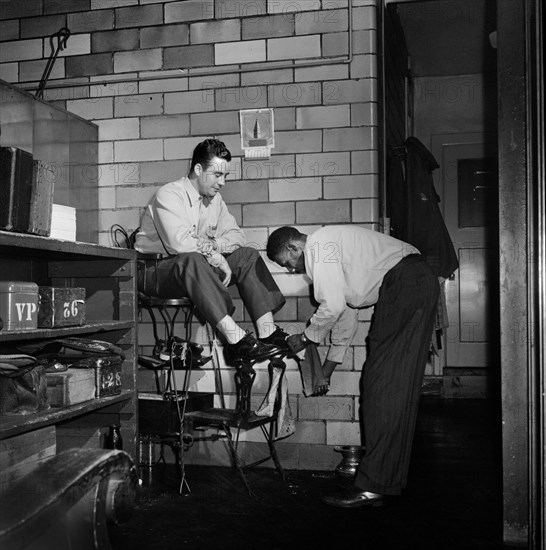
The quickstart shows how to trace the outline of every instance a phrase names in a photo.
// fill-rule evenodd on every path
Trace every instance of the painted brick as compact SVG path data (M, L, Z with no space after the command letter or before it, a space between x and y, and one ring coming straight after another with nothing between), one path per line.
M106 83L94 84L92 78L89 89L90 97L94 98L103 97L115 97L116 101L134 101L132 100L123 96L136 96L138 93L138 82L130 82L114 81ZM130 74L124 75L124 77L131 78L136 78L136 74ZM102 77L98 78L102 81Z
M70 57L66 59L66 76L69 77L88 76L110 74L113 72L113 61L111 53L103 53L101 54L93 54L81 56Z
M153 27L144 28L140 30L140 47L143 48L166 47L171 46L181 46L189 43L189 27L185 24L178 24L176 25L164 25Z
M350 397L332 397L327 395L320 397L310 397L298 396L298 420L354 420L354 399Z
M139 93L143 94L160 92L161 93L181 91L188 91L188 77L182 77L180 78L168 78L145 81L141 79L138 84Z
M9 82L17 82L26 80L19 77L19 63L5 63L0 65L0 79Z
M276 131L287 130L291 130L296 129L296 107L287 107L285 108L276 108L274 116L275 128Z
M374 101L373 87L374 79L363 79L361 80L351 80L327 82L323 83L323 95L325 104L334 104L360 102Z
M269 179L282 178L290 179L295 177L297 167L293 155L273 155L270 159L261 161L259 160L245 160L242 169L242 178L237 179Z
M348 53L348 32L341 32L339 33L332 33L324 35L322 39L322 48L324 58L346 56Z
M264 250L266 246L268 236L268 232L267 228L242 228L246 239L247 245L258 250ZM278 314L281 312L287 307L286 303L281 310L274 315L279 321ZM224 197L224 192L222 192L222 196ZM291 307L287 309L292 309Z
M164 115L162 116L158 116L146 117L141 119L141 137L146 138L160 137L177 136L183 136L189 134L189 115Z
M340 175L346 174L350 174L350 153L345 152L341 153L304 154L296 156L297 170L298 177L313 177L317 179L323 176L334 178Z
M360 392L360 384L361 372L356 372L338 371L331 377L330 390L329 395L336 395L359 396Z
M224 142L227 148L230 150L232 157L240 157L244 155L244 153L241 147L240 138L240 134L234 134L226 135L216 134L217 138ZM233 169L230 169L230 173L229 178L230 180L239 178L235 178L235 164L232 164ZM239 175L240 173L240 159L236 159L239 165Z
M376 174L379 172L378 155L378 150L373 150L371 151L358 151L351 153L351 173L369 173Z
M364 127L349 128L337 129L324 129L323 151L342 151L360 149L365 150L370 149L377 145L376 141L377 137L375 127L368 126Z
M85 11L89 10L91 6L90 4L90 0L44 0L43 7L43 11L44 15L56 13L63 13Z
M188 162L181 160L167 160L169 161L149 162L142 162L139 164L140 172L140 183L149 184L158 184L165 183L179 179L182 175L187 174L188 168Z
M91 35L88 33L78 35L72 34L66 48L58 53L58 57L65 57L89 54L91 51ZM44 38L44 52L51 53L51 48L49 38Z
M128 185L135 185L139 183L139 162L132 162L130 163L104 164L99 166L99 187L112 186L112 187Z
M99 142L98 147L98 160L99 164L112 163L114 159L113 156L113 142Z
M378 78L377 65L377 56L374 54L367 54L365 55L355 55L350 65L351 71L351 78L355 79L360 78Z
M291 59L312 58L317 58L321 56L321 44L319 35L312 35L301 37L291 37L267 39L267 60Z
M295 220L294 203L282 203L276 204L266 203L264 204L253 204L243 205L243 216L244 226L266 226L274 224L285 225L293 224Z
M373 126L377 125L377 117L378 113L377 104L370 102L366 103L355 103L351 105L351 127L364 126Z
M326 441L326 424L322 421L312 422L311 420L306 422L296 422L296 431L290 438L290 443L294 444L303 443L312 444L310 443L319 444L324 444Z
M286 132L276 132L275 147L274 149L275 153L293 153L316 152L322 151L322 130L310 130L308 131L300 131L296 132L292 131Z
M43 3L42 0L29 0L22 2L19 0L5 0L1 2L0 18L4 20L27 17L38 15L42 15L42 7Z
M5 21L0 21L0 41L7 41L16 40L20 38L20 32L19 28L20 24L19 20L15 19Z
M99 227L106 227L110 228L113 224L119 224L125 227L138 227L139 223L139 212L135 209L129 209L125 210L116 210L112 211L108 210L103 210L99 211Z
M68 14L68 26L72 32L92 32L113 29L114 25L114 9L106 9L104 10L90 11Z
M239 120L238 113L232 112L223 112L221 113L203 113L190 115L190 124L192 135L206 135L237 132L239 131Z
M114 105L114 111L115 117L147 116L161 114L163 107L163 96L160 94L148 94L144 95L123 96L117 99Z
M98 194L98 209L111 209L115 208L115 189L111 187L107 188L99 189Z
M61 14L59 15L45 16L21 19L20 22L20 39L39 37L50 36L61 28L66 26L66 14Z
M329 422L327 425L327 434L326 441L328 445L361 445L362 441L360 433L360 426L359 422L355 421L353 422Z
M267 180L258 180L248 181L244 180L242 181L229 181L221 191L222 197L228 204L233 203L249 203L264 202L268 200L268 189Z
M116 194L116 206L121 208L132 207L146 207L155 192L156 191L145 190L139 187L127 186L115 188Z
M200 76L191 74L189 80L189 89L194 90L207 90L208 94L213 92L210 92L220 88L228 88L240 85L240 79L238 74L234 73L233 74L211 75Z
M241 74L241 86L248 86L283 83L290 83L294 81L293 73L293 69L283 69L275 70L245 72Z
M164 55L163 68L168 69L175 68L186 69L190 67L197 67L214 65L214 52L213 45L196 45L194 46L185 46L165 48Z
M187 91L189 92L169 93L165 94L165 113L169 114L174 113L189 113L210 111L214 111L214 96L206 91Z
M215 64L220 65L266 61L266 44L265 40L248 40L250 41L228 42L216 45L214 47Z
M367 6L363 7L358 7L353 9L353 22L354 20L353 28L356 32L358 30L373 29L377 29L377 9L373 6Z
M341 198L372 197L378 197L378 178L374 175L353 175L349 176L339 176L331 178L325 178L324 187L324 199Z
M88 120L99 119L107 119L113 117L113 102L112 98L98 98L96 99L86 99L70 101L67 101L66 109L71 112L80 116Z
M268 99L270 107L281 107L299 105L309 105L320 104L322 96L321 85L319 82L310 82L306 83L293 83L268 86Z
M378 199L358 199L352 201L352 222L361 223L373 223L379 221L379 208Z
M19 63L19 77L22 82L29 81L40 81L48 61L44 59L43 60L33 61L26 61ZM57 59L57 60L50 74L50 79L63 78L65 75L65 66L64 59Z
M368 336L370 328L370 322L360 322L360 320L357 324L357 330L353 338L352 343L354 345L359 345L366 346L366 340Z
M295 33L295 18L293 14L284 14L282 15L271 15L267 17L254 17L242 21L242 36L243 40L293 36Z
M140 140L118 141L114 143L114 154L115 162L128 162L144 160L159 160L163 158L163 141L159 139L142 139Z
M377 41L377 35L375 30L363 30L361 31L354 31L353 36L353 43L354 49L353 53L356 55L361 54L371 54L376 53L377 49L376 45Z
M222 20L194 23L190 25L190 39L192 44L227 42L241 39L241 26L240 21L236 19L230 20Z
M104 141L123 139L139 138L139 119L135 117L136 118L121 118L99 121L97 124L99 128L99 140Z
M336 64L296 69L295 74L295 82L308 81L315 81L336 80L348 78L349 69L347 65Z
M43 99L47 101L54 102L78 99L82 99L89 98L89 88L85 87L73 86L75 87L53 88L46 88L44 91Z
M214 19L214 0L187 0L189 1L184 1L168 3L165 6L165 23L192 21L210 19Z
M118 52L114 53L114 71L118 73L134 71L151 70L162 68L162 53L161 49L157 48L156 49L142 50L130 52Z
M286 14L292 12L298 12L320 10L321 8L321 4L320 0L305 0L305 2L297 2L289 0L268 0L268 13L279 13Z
M19 61L42 58L42 39L30 39L28 40L22 40L3 42L0 48L0 62L2 63L14 61Z
M325 10L314 12L298 14L296 21L296 35L317 34L321 34L344 31L348 30L348 13L346 9L343 10Z
M366 346L353 346L354 358L354 365L355 371L362 371L362 369L367 357L367 350Z
M295 179L281 180L277 179L269 181L269 197L272 202L308 200L314 200L322 198L322 185L319 178L297 178Z
M192 137L183 137L179 138L164 139L164 159L191 159L192 153L197 143L196 139Z
M92 9L97 10L101 10L105 8L114 7L119 8L119 7L135 5L139 4L138 0L91 0L91 5Z
M215 103L217 111L228 110L255 109L267 107L267 88L264 86L250 86L248 87L226 88L221 88L215 91Z
M215 0L215 19L240 18L256 18L259 16L265 15L267 12L266 8L267 0Z
M349 105L334 105L330 106L304 107L297 108L296 115L296 125L298 129L322 128L337 127L345 127L350 125L350 110Z
M163 23L163 11L162 6L156 5L148 5L146 6L140 6L121 8L115 10L115 28L139 27L139 28Z
M112 51L133 50L138 49L139 43L139 33L138 29L129 29L125 30L99 32L93 33L92 38L91 47L93 53Z
M321 220L324 223L347 223L351 221L350 216L350 201L344 200L334 200L326 201L307 201L296 203L296 223L312 223L317 220Z

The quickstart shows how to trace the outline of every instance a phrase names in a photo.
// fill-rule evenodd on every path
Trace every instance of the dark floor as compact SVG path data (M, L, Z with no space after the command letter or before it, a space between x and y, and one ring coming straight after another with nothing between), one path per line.
M424 398L421 403L408 488L391 506L381 508L335 509L321 503L320 494L337 490L338 482L332 472L288 471L288 483L283 484L274 469L263 469L250 472L248 478L257 498L249 499L235 472L228 468L187 466L192 495L178 496L178 481L173 468L154 472L155 481L141 490L138 507L130 521L112 530L111 539L114 550L152 549L279 550L298 548L325 548L447 550L498 549L502 546L499 419L490 402L483 400L445 400Z

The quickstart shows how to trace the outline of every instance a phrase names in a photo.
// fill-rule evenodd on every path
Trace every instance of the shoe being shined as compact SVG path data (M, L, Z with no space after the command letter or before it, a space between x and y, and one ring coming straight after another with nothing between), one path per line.
M274 331L269 336L262 338L258 338L262 343L267 344L273 345L277 347L283 351L289 351L289 348L286 339L289 335L283 330L280 327L276 326Z
M331 506L343 508L350 508L370 506L384 506L386 503L386 499L385 495L362 490L354 485L339 492L323 496L321 499L323 503Z
M234 344L227 344L224 349L226 361L228 364L239 359L254 360L262 360L273 356L281 352L280 351L279 347L269 344L264 343L261 341L256 339L253 334L249 332L238 342Z

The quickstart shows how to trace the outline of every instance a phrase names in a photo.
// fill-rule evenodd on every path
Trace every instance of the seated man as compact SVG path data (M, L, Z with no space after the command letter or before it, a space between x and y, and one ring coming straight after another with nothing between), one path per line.
M420 392L434 324L439 287L437 279L415 247L383 234L356 226L324 226L308 236L291 227L281 227L270 235L267 246L267 257L293 272L306 273L313 281L314 294L319 306L303 333L289 336L288 343L292 353L298 353L312 342L320 342L332 331L339 346L329 356L324 374L327 378L344 356L338 352L343 341L349 344L356 328L358 308L375 305L373 317L368 338L369 347L361 381L360 412L363 438L366 449L353 486L344 492L323 497L324 503L339 507L377 506L385 503L385 496L399 495L406 483Z
M215 139L207 139L197 145L193 153L188 177L163 185L156 193L144 211L134 248L141 253L158 253L166 255L158 264L147 267L146 271L139 274L138 287L144 294L164 298L189 297L200 315L222 334L227 342L226 359L241 358L259 360L272 356L285 346L286 333L274 325L273 313L286 302L259 253L253 248L245 247L245 238L218 191L226 184L231 154L223 142ZM257 329L258 339L251 333L246 333L232 318L234 306L227 288L229 284L236 284L245 305Z

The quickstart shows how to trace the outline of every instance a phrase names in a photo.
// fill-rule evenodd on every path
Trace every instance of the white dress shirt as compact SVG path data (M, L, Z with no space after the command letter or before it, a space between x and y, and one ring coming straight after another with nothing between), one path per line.
M380 288L385 274L404 257L410 254L420 254L416 248L395 238L357 226L344 225L342 226L326 226L308 236L304 250L305 268L307 275L313 280L314 296L319 306L305 331L307 337L316 342L322 342L330 332L331 345L328 355L329 360L341 362L357 328L357 309L373 305L377 302Z
M144 253L158 253L172 255L180 253L199 252L205 256L210 265L217 267L227 260L221 254L229 254L246 243L244 234L237 224L235 219L229 212L225 203L218 192L212 199L200 196L187 177L183 177L177 181L165 184L159 189L146 208L142 216L140 228L135 240L135 250ZM212 238L216 244L214 253L204 243L209 243Z

